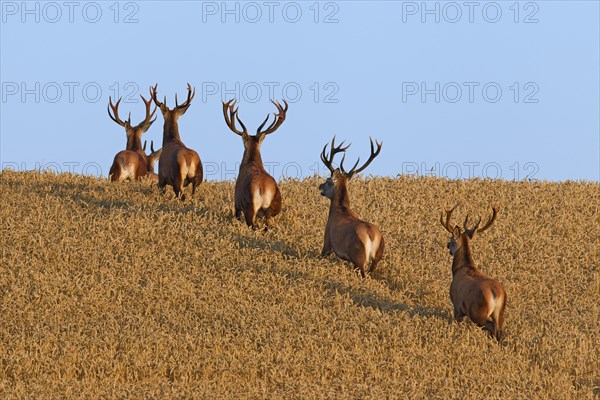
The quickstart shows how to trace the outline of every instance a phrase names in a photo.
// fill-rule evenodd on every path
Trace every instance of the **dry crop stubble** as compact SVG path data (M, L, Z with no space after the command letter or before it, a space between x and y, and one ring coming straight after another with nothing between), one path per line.
M89 177L4 171L0 176L1 271L0 278L0 397L5 398L192 398L593 398L599 394L599 227L600 188L597 183L512 182L479 180L451 181L434 178L370 178L354 180L348 185L353 208L361 217L380 227L386 240L385 254L375 273L364 281L337 257L319 258L329 203L318 192L319 178L280 182L284 206L269 232L254 232L233 218L233 182L203 182L195 196L182 203L147 182L115 184ZM471 322L454 323L449 295L451 258L446 247L448 235L438 222L441 207L462 202L455 215L460 224L466 214L487 216L493 203L501 207L495 226L472 241L474 257L483 272L502 281L508 297L503 346L499 346Z

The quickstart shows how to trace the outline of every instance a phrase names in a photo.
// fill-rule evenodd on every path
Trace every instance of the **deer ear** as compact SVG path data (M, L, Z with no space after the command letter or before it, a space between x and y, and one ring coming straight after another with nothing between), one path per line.
M179 116L183 116L187 111L189 108L191 104L190 102L189 104L186 104L188 105L182 108L178 109L178 114Z
M149 129L156 120L156 118L155 118L151 120L146 123L144 127L144 132L148 130L149 130Z
M331 177L333 182L336 183L338 183L343 177L343 175L339 168L336 168L333 172Z

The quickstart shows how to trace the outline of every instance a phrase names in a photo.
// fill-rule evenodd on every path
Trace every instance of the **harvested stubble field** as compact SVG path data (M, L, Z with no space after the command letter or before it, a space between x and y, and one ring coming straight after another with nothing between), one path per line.
M1 272L0 277L0 398L375 398L469 398L561 399L598 398L600 390L599 259L599 222L600 186L596 183L553 182L451 181L436 178L358 179L349 185L353 208L362 217L380 226L384 234L387 248L377 271L364 281L340 259L319 257L329 201L319 195L317 178L281 182L284 208L270 232L254 232L232 218L233 182L203 183L197 196L182 203L169 192L163 196L148 182L117 184L89 177L3 171L0 175ZM494 227L473 240L474 257L483 271L503 282L508 294L504 341L500 346L472 323L454 323L449 295L451 258L447 250L448 235L438 222L441 206L462 202L454 217L462 223L465 213L489 215L491 203L502 207Z

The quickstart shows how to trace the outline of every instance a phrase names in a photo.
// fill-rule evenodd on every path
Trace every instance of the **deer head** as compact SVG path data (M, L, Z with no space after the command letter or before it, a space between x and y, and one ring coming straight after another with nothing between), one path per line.
M147 171L151 173L155 172L154 170L154 166L160 157L160 156L162 152L162 148L158 150L155 151L154 147L153 146L153 141L151 141L150 149L151 153L147 155ZM144 141L143 150L145 154L147 141Z
M326 153L327 145L326 143L321 154L321 160L331 173L331 176L323 183L319 187L322 195L330 199L334 198L336 194L346 187L347 181L351 179L354 175L364 170L379 154L383 144L375 141L377 147L376 151L372 138L370 138L371 153L368 160L359 168L357 168L360 158L356 162L350 171L346 171L343 165L345 158L345 152L351 145L344 146L344 141L339 146L335 146L335 135L330 148L329 154ZM336 153L344 153L339 168L334 168L332 163Z
M238 113L238 108L236 108L236 101L232 99L227 102L223 102L223 112L226 123L232 132L242 137L246 153L254 150L259 151L260 145L264 140L266 136L276 131L285 120L288 107L287 103L284 99L285 109L279 102L271 100L277 109L277 113L273 113L274 119L264 131L263 129L269 119L270 115L269 113L262 124L258 127L255 135L250 135L247 130L246 127L240 119ZM240 125L242 130L239 130L236 126L236 120Z
M188 82L187 88L188 92L186 101L180 105L177 100L177 93L175 96L175 107L170 110L166 104L166 95L163 100L165 101L161 102L157 99L157 84L153 87L150 88L152 99L160 110L164 118L163 147L165 146L166 142L173 140L179 140L178 121L179 117L185 114L190 105L195 95L195 91Z
M457 208L458 204L448 211L444 209L440 216L440 222L445 229L452 235L447 246L452 256L456 254L460 248L466 245L468 246L469 242L473 237L475 233L481 233L488 229L494 222L496 218L498 210L496 206L492 207L492 215L486 224L482 228L478 228L481 222L481 216L472 228L467 227L469 215L467 215L463 224L463 230L456 224L453 228L450 223L450 219L453 211ZM446 217L444 221L444 213Z
M191 104L191 102L195 96L195 89L192 89L191 85L188 82L187 87L188 92L186 101L179 106L176 93L175 98L175 107L171 109L166 105L166 95L161 103L157 98L157 83L154 87L150 87L151 96L157 107L160 109L165 121L169 120L176 121L180 116L184 115L187 110Z
M145 104L146 112L145 119L136 126L131 126L131 113L129 113L128 119L124 122L119 116L118 109L121 101L121 97L115 104L111 103L113 98L109 97L108 113L111 119L119 125L125 128L127 139L127 143L126 150L141 151L141 137L150 127L157 118L152 119L156 110L156 106L152 112L150 112L151 104L151 100L146 100L141 94L140 96Z

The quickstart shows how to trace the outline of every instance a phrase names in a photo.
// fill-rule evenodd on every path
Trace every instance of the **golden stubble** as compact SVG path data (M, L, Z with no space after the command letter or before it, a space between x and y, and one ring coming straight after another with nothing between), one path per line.
M269 232L253 231L233 218L233 182L203 182L195 196L181 203L169 190L164 196L149 182L117 183L82 176L0 172L0 398L374 398L523 398L573 399L598 397L600 390L599 261L599 222L600 186L596 183L511 182L482 180L454 181L433 178L355 179L348 183L352 207L360 217L380 227L387 246L376 273L363 281L343 260L320 257L329 201L319 195L320 178L280 182L284 206ZM503 345L499 345L472 323L454 323L449 293L452 262L447 250L448 235L438 222L441 208L461 202L455 217L461 224L466 213L488 217L492 203L502 207L494 227L472 240L473 255L481 270L503 283L508 295Z

